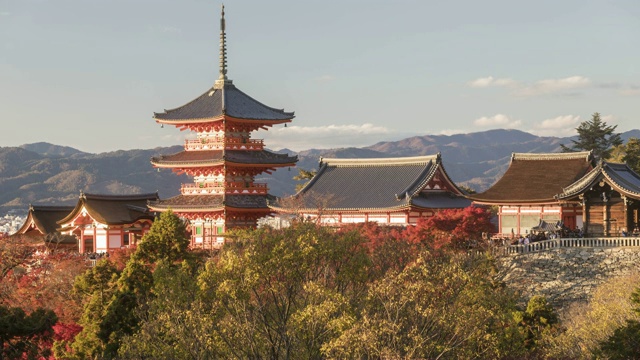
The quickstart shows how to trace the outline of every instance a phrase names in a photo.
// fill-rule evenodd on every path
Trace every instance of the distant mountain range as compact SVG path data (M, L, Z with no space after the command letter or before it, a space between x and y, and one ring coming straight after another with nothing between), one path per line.
M159 171L150 165L150 157L162 154L169 154L181 151L183 146L177 146L144 150L122 150L98 154L86 153L73 148L41 142L17 147L0 147L0 215L11 209L28 209L29 204L75 204L81 191L92 193L119 194L158 192L163 199L178 194L181 183L187 183L193 181L185 175L177 175L166 170ZM431 155L441 152L445 170L456 183L481 191L492 185L505 172L512 152L560 152L560 144L570 145L572 138L541 137L517 130L492 130L467 134L415 136L398 141L378 143L364 148L312 149L298 152L299 160L297 167L309 170L318 167L319 158L375 158ZM299 172L296 168L283 168L273 173L258 176L256 181L268 183L272 194L280 196L293 194L297 182L291 178ZM624 140L633 137L640 138L640 130L633 130L621 134ZM277 152L295 153L285 149Z

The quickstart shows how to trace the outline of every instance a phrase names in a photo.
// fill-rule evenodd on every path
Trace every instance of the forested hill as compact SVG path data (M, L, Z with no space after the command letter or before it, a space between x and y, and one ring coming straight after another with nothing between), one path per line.
M162 198L178 195L180 184L192 181L184 175L179 176L168 170L159 171L151 166L150 159L154 155L175 153L182 150L182 146L141 150L122 150L98 154L85 153L72 148L44 143L38 143L14 147L0 147L0 215L10 209L27 209L29 204L75 204L80 191L96 193L121 194L159 191ZM455 182L479 190L486 189L500 177L506 169L512 152L559 152L561 144L570 144L570 138L540 137L517 130L492 130L483 132L453 135L435 135L417 136L391 142L381 142L364 148L314 149L299 152L298 168L317 169L319 157L336 158L360 157L364 158L432 155L440 152L446 170ZM298 170L285 168L272 173L259 176L256 181L269 183L270 192L275 195L293 194L296 182L292 178ZM622 133L623 140L632 137L640 138L640 129Z
M175 195L180 187L180 183L188 181L187 176L178 176L166 170L158 172L150 163L150 158L155 155L179 152L182 146L144 150L117 151L98 154L85 153L71 148L40 143L15 147L0 147L0 206L3 213L10 209L27 209L29 204L75 204L81 191L92 193L123 194L158 191L162 197Z

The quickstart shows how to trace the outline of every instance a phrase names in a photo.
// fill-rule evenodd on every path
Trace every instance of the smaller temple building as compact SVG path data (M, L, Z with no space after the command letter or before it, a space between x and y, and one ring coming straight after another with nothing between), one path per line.
M150 212L147 206L148 202L159 200L157 193L132 195L102 195L82 193L75 207L57 222L59 232L64 235L74 235L78 240L78 252L83 253L103 253L127 247L136 243L150 228L154 219L154 213Z
M16 235L22 235L39 238L42 238L45 246L53 248L62 249L77 250L78 246L77 239L72 236L62 236L58 231L58 226L57 221L67 216L74 208L73 206L58 206L30 205L28 214L22 226L17 230Z
M583 207L576 201L558 201L557 195L563 193L565 188L577 182L595 168L594 159L591 152L574 152L572 153L513 153L507 171L494 185L482 193L470 195L469 198L476 204L498 206L499 231L497 235L506 237L524 235L530 232L543 221L550 224L562 223L569 229L583 228Z
M294 213L322 224L338 226L349 223L376 222L381 224L398 225L416 224L419 218L433 216L439 209L464 208L471 204L462 191L451 181L442 164L441 155L430 156L368 159L321 159L318 172L312 180L293 197L281 199L270 207L280 213Z
M21 228L17 230L16 234L28 235L45 236L57 233L58 226L57 222L67 216L74 208L74 206L54 206L30 205L27 217Z
M605 162L602 161L592 170L579 180L565 188L555 197L563 207L573 207L581 209L583 228L584 233L591 237L636 235L640 234L639 228L640 192L640 176L625 164Z

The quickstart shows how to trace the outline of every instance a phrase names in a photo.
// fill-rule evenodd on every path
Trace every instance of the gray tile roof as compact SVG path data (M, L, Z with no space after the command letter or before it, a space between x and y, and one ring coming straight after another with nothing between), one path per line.
M164 210L171 209L177 211L196 212L201 211L222 210L226 207L249 209L261 209L268 210L266 195L180 195L170 198L156 201L149 203L149 207L155 210Z
M187 120L209 119L219 117L225 115L240 119L282 121L294 118L294 112L286 112L281 109L276 109L265 105L254 99L237 88L232 84L226 84L220 89L210 89L192 101L180 107L159 113L154 113L154 118L166 122L183 122Z
M290 156L287 154L278 154L266 150L258 151L252 151L230 150L225 151L219 150L195 150L191 151L182 151L178 153L169 155L161 155L156 157L152 157L151 163L157 166L207 166L220 164L225 161L234 163L247 164L284 165L289 164L295 164L298 160L297 156Z
M589 189L596 183L603 180L608 183L617 191L632 198L640 199L640 175L636 174L627 164L604 162L600 162L596 167L579 180L564 188L562 192L555 197L559 199L566 199L575 197L585 192Z
M57 222L58 221L66 217L70 212L74 210L75 206L53 206L31 205L29 211L29 213L24 223L17 233L25 233L29 228L32 220L36 227L44 235L55 233L58 227Z
M394 209L414 207L435 208L466 207L471 203L462 197L461 193L439 192L425 193L421 191L438 171L447 179L439 154L432 156L380 159L325 159L321 160L320 168L317 174L296 196L306 203L302 206L311 209L318 208L317 200L324 201L323 208L330 211L373 209ZM274 204L273 208L278 208L279 204Z
M146 206L148 202L159 199L157 193L126 195L107 195L82 193L74 209L64 218L56 222L61 225L69 222L74 219L81 210L85 208L90 216L97 221L109 225L115 225L130 224L142 219L153 219L153 214L151 214Z

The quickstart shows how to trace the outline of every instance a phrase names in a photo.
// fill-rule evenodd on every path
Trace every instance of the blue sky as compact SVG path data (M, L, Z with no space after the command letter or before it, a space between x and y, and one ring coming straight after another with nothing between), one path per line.
M640 128L640 4L637 0L601 1L497 1L379 1L333 0L315 1L287 0L253 1L226 1L229 78L242 90L267 105L297 112L295 120L286 128L280 126L253 134L255 138L264 138L271 148L303 149L369 145L384 140L395 140L416 135L465 133L497 128L513 128L541 135L564 136L575 134L575 127L597 111L620 131ZM162 128L151 119L154 111L178 107L206 91L218 77L219 26L220 2L197 0L0 0L0 113L3 129L0 133L0 147L42 141L75 147L86 152L100 152L181 144L190 134L168 127Z

